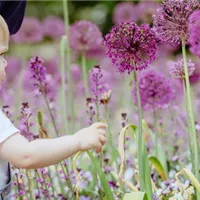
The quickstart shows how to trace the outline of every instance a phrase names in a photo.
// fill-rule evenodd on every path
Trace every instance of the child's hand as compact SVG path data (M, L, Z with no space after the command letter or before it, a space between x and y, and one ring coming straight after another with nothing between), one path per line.
M79 131L74 135L79 142L79 147L81 151L85 151L91 149L96 149L96 153L100 153L103 145L105 144L106 140L106 133L107 125L103 123L99 122L98 123L94 123L90 126L86 128L84 128Z

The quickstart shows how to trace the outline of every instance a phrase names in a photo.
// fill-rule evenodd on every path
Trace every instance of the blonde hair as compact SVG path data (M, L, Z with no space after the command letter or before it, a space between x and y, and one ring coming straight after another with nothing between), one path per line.
M9 30L7 24L2 16L0 14L0 45L1 45L6 42L7 43L6 41L9 41Z

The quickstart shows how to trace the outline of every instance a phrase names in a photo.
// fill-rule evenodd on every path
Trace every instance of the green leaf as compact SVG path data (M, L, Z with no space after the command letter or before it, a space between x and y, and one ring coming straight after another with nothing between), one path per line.
M126 193L124 196L123 200L147 200L147 198L146 193L142 192L133 192L129 193Z
M167 174L166 174L164 169L162 165L158 159L156 157L152 156L148 158L150 159L149 160L152 164L156 170L163 180L166 180L167 178Z
M42 111L38 111L38 122L41 127L43 124L43 118L41 112Z
M159 145L158 143L158 159L161 163L166 174L168 173L167 161L165 151L164 153L163 148L160 143ZM146 133L149 134L153 141L155 141L155 133L151 132L153 131L148 127L148 125L144 119L143 121L143 128Z
M90 151L87 151L87 153L90 158L90 160L91 160L96 172L97 172L98 175L101 181L101 184L104 190L106 199L110 200L114 200L114 198L109 186L105 175L104 172L103 172L98 160L96 159Z

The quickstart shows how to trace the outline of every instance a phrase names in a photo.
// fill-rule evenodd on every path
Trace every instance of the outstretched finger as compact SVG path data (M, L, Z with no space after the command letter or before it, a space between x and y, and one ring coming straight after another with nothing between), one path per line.
M106 142L106 137L105 137L102 135L100 135L99 138L99 140L103 146Z
M102 128L106 129L107 128L107 124L100 122L96 124L97 129L98 128Z

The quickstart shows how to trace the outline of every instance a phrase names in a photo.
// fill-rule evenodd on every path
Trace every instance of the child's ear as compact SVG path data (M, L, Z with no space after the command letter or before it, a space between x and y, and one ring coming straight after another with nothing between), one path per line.
M9 39L9 30L7 24L2 16L0 14L0 45L3 45L1 44L6 45L8 43Z

